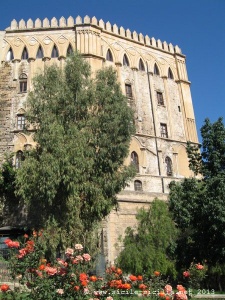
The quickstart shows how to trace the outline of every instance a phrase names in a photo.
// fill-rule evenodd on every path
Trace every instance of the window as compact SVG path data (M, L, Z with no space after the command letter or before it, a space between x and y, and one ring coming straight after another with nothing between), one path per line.
M113 58L112 53L109 48L106 55L106 60L112 62L113 62Z
M125 84L125 87L126 95L128 98L132 98L132 89L131 84Z
M36 56L37 59L42 59L44 57L42 48L43 47L39 46Z
M19 114L18 116L17 114L17 129L22 130L25 128L25 116L23 114Z
M21 59L23 60L27 60L29 58L27 49L26 48L25 46L24 49L25 50L23 50Z
M22 161L24 161L24 155L22 151L18 151L16 154L16 156L15 165L16 169L20 168L22 164Z
M154 68L154 75L160 75L159 70L157 65L155 63Z
M23 93L27 92L27 75L23 73L19 76L19 80L20 92Z
M14 59L14 57L12 49L10 48L6 56L6 61L10 61Z
M171 157L166 157L165 160L166 166L166 170L167 176L172 176L173 175L172 168L172 162L170 158Z
M163 94L161 92L157 92L157 101L158 105L164 105L164 103Z
M133 164L136 169L137 172L139 172L139 161L137 153L134 151L131 153L131 164Z
M142 191L142 182L138 180L135 180L134 183L134 190L137 191Z
M144 63L143 62L141 58L139 61L139 70L141 71L145 71Z
M57 58L59 56L58 51L58 50L54 44L54 46L52 50L51 58Z
M71 45L69 45L67 49L67 56L71 56L73 53L73 49Z
M168 78L169 78L173 80L174 78L173 74L170 68L169 67L168 74Z
M124 54L123 61L123 65L125 66L129 66L129 62L128 58L126 54Z
M167 125L168 124L160 123L160 129L161 137L168 138Z

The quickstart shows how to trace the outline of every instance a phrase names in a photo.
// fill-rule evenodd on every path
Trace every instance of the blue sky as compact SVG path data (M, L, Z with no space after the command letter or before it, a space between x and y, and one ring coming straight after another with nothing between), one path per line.
M225 123L225 0L116 0L112 1L100 0L40 0L36 1L32 0L12 0L10 1L5 1L0 10L0 31L10 26L11 20L16 19L16 21L40 18L41 19L54 17L59 18L63 16L67 19L70 15L74 17L79 15L83 17L87 15L108 21L112 24L116 24L132 31L153 37L179 46L187 57L187 67L189 79L191 82L191 89L199 138L201 141L199 130L207 116L213 122L217 120L219 116L223 117Z

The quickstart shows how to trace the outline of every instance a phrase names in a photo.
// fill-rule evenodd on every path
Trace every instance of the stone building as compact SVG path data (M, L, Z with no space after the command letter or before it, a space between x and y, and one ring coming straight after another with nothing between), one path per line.
M0 32L0 124L1 128L0 137L0 160L2 161L5 153L12 151L15 153L15 166L19 167L24 149L34 146L32 135L24 135L23 130L25 123L26 102L27 94L32 88L32 79L36 73L44 70L45 66L54 63L63 68L67 55L77 49L90 64L93 72L106 66L111 66L116 69L122 89L127 98L127 104L133 108L135 117L136 133L133 137L130 147L130 154L124 164L134 163L137 169L137 175L118 196L119 204L119 209L108 216L102 231L102 238L105 254L111 263L116 256L120 245L116 248L117 239L124 231L127 226L135 225L135 215L138 208L148 205L155 197L166 199L169 191L167 186L171 180L179 180L184 177L193 176L188 167L188 159L186 153L186 142L198 143L195 121L189 82L186 69L185 57L179 47L137 33L95 18L86 17L82 18L78 16L75 20L71 17L41 21L40 19L17 22L13 20L8 28Z

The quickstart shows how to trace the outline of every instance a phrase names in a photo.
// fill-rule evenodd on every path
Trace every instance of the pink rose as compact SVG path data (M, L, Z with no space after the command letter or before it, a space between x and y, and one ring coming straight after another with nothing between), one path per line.
M66 255L72 256L74 252L75 251L71 248L67 248L65 252Z
M78 250L83 250L83 246L80 244L75 244L75 249Z
M204 266L199 263L197 264L196 265L196 269L200 270L204 269Z
M51 267L46 266L45 269L46 273L51 276L55 275L57 272L57 268Z
M164 289L165 293L168 294L172 294L172 286L167 284Z
M190 277L190 272L188 271L184 271L183 274L183 276L187 278L188 277Z
M64 290L62 289L57 289L56 292L61 295L64 294Z
M89 254L85 253L84 255L83 253L83 257L85 261L90 261L91 260L91 256Z

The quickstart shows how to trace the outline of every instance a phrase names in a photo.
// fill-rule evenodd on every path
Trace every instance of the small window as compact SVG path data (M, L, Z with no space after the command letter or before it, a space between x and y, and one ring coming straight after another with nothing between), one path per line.
M167 176L172 176L173 175L172 168L172 161L170 157L166 157L165 160L166 166L166 170Z
M125 66L129 66L129 62L128 58L126 54L124 54L123 61L123 65Z
M27 60L29 58L27 49L25 46L22 53L22 55L21 59L23 60Z
M67 56L71 56L73 53L73 49L71 45L69 45L67 49Z
M134 151L131 153L131 164L135 166L133 167L135 167L137 172L139 172L139 161L137 153Z
M174 78L173 74L170 68L169 67L168 74L168 78L173 80Z
M134 183L134 190L137 191L142 191L142 182L138 180L135 180Z
M167 124L163 123L160 123L160 129L161 137L168 138Z
M20 92L23 93L27 92L27 75L23 73L19 76L19 80Z
M6 56L6 61L10 61L14 59L14 57L12 49L10 48Z
M154 75L160 75L158 66L157 65L156 63L154 66Z
M24 161L24 155L22 151L18 151L16 154L16 156L15 165L16 169L20 168L22 164L22 161Z
M51 58L57 58L59 56L57 46L56 48L55 44L52 50Z
M178 111L181 112L181 108L182 107L178 106Z
M139 70L141 71L145 71L144 63L143 62L141 58L139 61Z
M112 62L113 62L113 58L112 53L109 48L106 55L106 60Z
M44 57L42 48L43 47L39 46L36 56L36 59L42 59Z
M164 103L163 94L161 92L157 92L157 101L158 105L164 105Z
M125 87L126 95L128 98L132 98L132 88L131 84L125 84Z
M17 114L17 129L21 130L25 129L25 116L23 114L19 114L18 116Z

